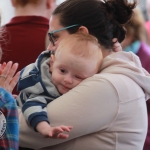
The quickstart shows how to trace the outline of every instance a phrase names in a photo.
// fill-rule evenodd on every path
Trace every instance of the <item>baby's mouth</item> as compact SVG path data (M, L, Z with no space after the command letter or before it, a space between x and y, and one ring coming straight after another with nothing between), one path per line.
M70 90L71 88L64 85L62 85L64 88Z

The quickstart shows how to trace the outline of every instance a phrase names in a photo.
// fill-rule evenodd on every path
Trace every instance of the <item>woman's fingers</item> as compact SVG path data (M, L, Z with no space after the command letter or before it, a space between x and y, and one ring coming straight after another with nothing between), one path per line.
M6 66L6 62L3 62L3 64L0 64L0 74L1 74Z
M13 61L9 61L6 65L4 69L3 67L3 70L1 74L7 76L10 70L13 63L11 62Z
M12 95L15 100L18 96L19 95L13 94Z
M117 38L113 38L112 41L114 43L118 42Z
M115 52L122 51L122 49L121 45L118 41L117 38L113 38L112 42L114 43L113 46L113 51Z
M20 74L20 71L18 72L17 73L12 79L9 86L9 92L12 92L14 88L18 82Z
M18 63L13 64L12 60L11 62L10 60L7 64L3 64L1 71L0 78L0 86L7 90L7 91L12 92L12 91L17 83L19 78L20 72L16 73L16 72L18 68Z
M8 70L6 69L6 71L7 71L6 84L9 85L12 80L13 77L16 72L16 71L18 67L18 63L14 63L16 64L13 64L11 68L8 67L10 69ZM4 73L3 72L3 74L4 74ZM6 68L6 67L8 66L5 67ZM5 69L4 69L4 70L5 70Z

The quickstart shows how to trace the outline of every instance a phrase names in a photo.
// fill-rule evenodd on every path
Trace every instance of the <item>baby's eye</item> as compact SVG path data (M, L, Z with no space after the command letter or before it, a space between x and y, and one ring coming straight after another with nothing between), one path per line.
M80 80L83 80L83 78L79 76L76 76L74 77Z
M61 69L60 68L61 73L65 73L66 71L67 70Z

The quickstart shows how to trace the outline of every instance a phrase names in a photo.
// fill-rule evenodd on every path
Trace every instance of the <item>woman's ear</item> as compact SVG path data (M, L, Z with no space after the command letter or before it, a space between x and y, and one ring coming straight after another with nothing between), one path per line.
M11 3L14 8L16 5L16 0L11 0Z
M88 27L82 26L80 28L79 26L78 32L84 33L85 34L89 34L89 32L87 28Z
M50 62L50 70L52 73L53 65L55 60L55 56L52 54L51 53Z
M50 9L52 9L52 11L55 9L56 5L56 0L47 0L47 4L46 2L47 6L47 8Z
M48 9L52 7L51 6L52 0L48 0L46 1L47 3L46 4Z

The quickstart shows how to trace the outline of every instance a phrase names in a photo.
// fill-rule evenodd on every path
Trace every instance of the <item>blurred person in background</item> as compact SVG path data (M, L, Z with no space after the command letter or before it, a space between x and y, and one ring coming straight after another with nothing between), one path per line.
M137 8L135 9L134 10L134 14L131 20L128 24L125 25L125 27L127 31L126 37L122 43L121 44L123 48L124 51L131 51L136 54L140 58L143 68L145 68L149 73L150 71L150 47L148 46L148 42L146 30L144 25L145 21L142 13L140 9L141 8Z
M29 64L33 62L34 62L37 57L42 51L46 49L47 45L46 44L46 38L49 26L49 19L52 12L55 7L56 3L56 0L25 0L27 1L21 0L11 0L12 4L15 9L15 17L12 18L9 23L8 23L4 26L3 27L5 31L3 35L4 40L0 40L0 42L3 52L2 62L7 62L11 60L14 62L18 62L19 64L18 70L19 69L20 70Z
M0 27L1 25L1 8L0 10Z
M138 8L137 7L134 11L134 14L129 24L125 25L126 31L127 29L127 34L125 39L121 44L125 52L126 51L131 51L137 55L140 59L143 67L144 68L150 73L150 47L147 43L147 37L146 30L144 25L145 21L142 13L140 9ZM144 148L143 150L149 150L150 148L150 100L147 101L148 117L148 131L145 143Z
M150 0L146 0L146 10L148 21L150 21Z
M16 150L18 149L19 141L19 129L18 112L16 102L12 94L11 93L13 89L18 81L19 76L20 72L16 73L16 71L18 67L18 63L14 63L14 65L12 61L8 61L10 62L4 64L0 64L0 150ZM0 61L2 56L2 51L0 47ZM0 37L2 32L4 31L0 31Z
M148 21L146 21L145 26L147 30L148 34L149 41L150 43L150 0L146 0L146 9L147 13Z

